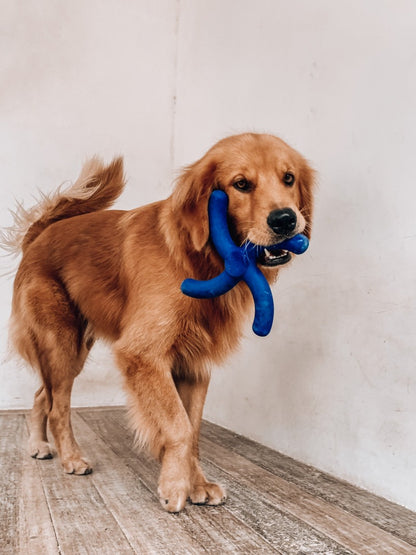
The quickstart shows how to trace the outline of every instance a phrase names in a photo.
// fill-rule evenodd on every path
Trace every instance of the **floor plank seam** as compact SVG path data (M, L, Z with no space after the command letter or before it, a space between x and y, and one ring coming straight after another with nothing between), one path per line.
M260 463L251 460L253 459L247 458L264 470L288 482L301 489L307 493L323 501L324 502L335 506L349 514L354 516L362 521L370 524L376 526L385 532L398 539L407 543L413 547L415 544L404 539L394 531L390 530L381 523L376 524L368 520L357 511L350 508L344 503L338 500L330 498L321 492L317 492L310 488L305 488L301 486L294 480L290 480L282 473L271 471L269 467ZM365 489L363 492L368 493Z
M378 531L382 531L387 537L394 539L410 548L413 546L404 540L397 538L392 534L354 515L350 512L337 507L337 510L349 517L359 520L369 531L377 536ZM304 520L302 521L312 528L317 532L329 538L334 542L344 548L354 551L354 548L335 536L330 530L322 529L319 524L314 524L308 520ZM289 514L294 518L299 519L299 516L288 507L283 507L274 494L266 493L267 497L275 504L277 508ZM291 485L302 493L309 497L314 497L303 488L280 477L280 479ZM212 460L209 456L205 456L209 462L232 477L232 474L229 474L226 469L221 467ZM271 477L276 477L275 474L266 469L261 469ZM323 515L330 514L329 509L333 504L324 501L324 503L328 505L328 513L324 512L322 513ZM244 480L243 477L242 483L246 482L251 483L250 479ZM249 462L259 468L261 468L260 466L250 461ZM358 555L361 555L361 552L357 551ZM405 552L410 553L407 549ZM209 439L208 442L213 443ZM241 454L240 457L244 458Z
M106 502L105 498L102 494L99 486L94 479L94 473L92 473L91 479L93 483L99 497L102 501L104 506L106 506L106 507L119 527L122 534L129 546L132 551L132 553L137 553L137 552L131 544L130 540L126 534L124 527L119 521L116 514L112 511Z
M225 505L220 508L221 510L226 512L231 521L239 524L250 532L251 536L258 538L258 541L264 544L272 553L281 553L265 538L237 516ZM143 482L140 478L140 474L138 474L135 466L129 463L130 457L122 461L129 467L132 472ZM198 516L192 511L187 514L192 521L197 517L197 521L204 517L204 513L200 513ZM155 500L155 504L160 511L163 511L159 506L159 500L155 493L154 489L146 488L150 491ZM128 431L116 418L114 423L121 429L126 431L126 436ZM131 454L135 454L134 446L129 442L130 445L129 450ZM100 434L100 432L95 432L100 437L102 441L106 441L104 435ZM205 532L214 540L215 538L209 534L208 530ZM209 511L209 507L204 510ZM117 455L117 454L113 449L113 452ZM200 511L204 511L203 507Z
M271 499L261 495L261 503L270 507L270 512L277 513L284 519L289 520L292 524L300 529L307 530L319 540L324 543L330 541L333 545L344 552L342 553L347 553L345 546L337 540L333 539L309 523L303 520L296 515L282 508L275 502ZM239 481L225 470L215 463L211 461L206 457L202 457L202 465L215 467L221 474L227 474L229 481L238 484L234 487L238 487ZM257 494L256 490L254 486L250 488L244 483L244 489L247 491L251 491L256 494ZM251 529L262 537L264 537L262 534L251 527ZM352 554L352 550L347 552Z
M132 545L127 535L123 525L119 521L116 514L109 508L99 486L96 482L93 471L92 476L92 480L97 491L104 504L105 504L112 515L115 521L119 527L125 538L133 553L137 553L137 552ZM77 409L77 413L84 423L91 431L91 432L97 435L95 431L91 427L79 411ZM101 437L100 439L106 444L107 448L113 452L116 457L117 454L105 440ZM138 479L149 492L150 490L139 476L137 476ZM124 463L131 470L132 470L130 466ZM85 410L81 412L86 412Z
M43 477L38 466L42 463L36 459L34 459L34 464L36 465L37 475L40 481L44 498L45 503L47 507L53 530L56 543L57 552L59 555L63 555L59 539L57 534L57 530L56 523L54 519L53 514L48 497L46 493L46 488ZM26 413L25 416L25 422L28 434L29 436L30 432L29 417L30 413ZM30 456L28 452L26 456Z
M222 509L228 512L232 517L232 518L241 523L241 525L246 527L250 530L252 534L258 537L259 539L267 544L273 552L277 553L280 555L285 555L285 553L279 550L266 538L252 527L250 526L242 519L231 510L226 502L222 507Z
M202 434L203 436L207 427L208 431L207 439L214 443L219 443L223 448L228 449L238 456L242 456L257 466L283 480L301 489L310 495L324 502L334 506L355 517L376 527L400 541L407 543L409 546L416 547L416 537L411 539L404 533L399 533L395 528L368 516L348 505L338 498L331 497L320 491L315 487L305 487L299 483L299 480L288 477L286 472L278 469L270 469L270 464L264 464L252 455L245 452L243 446L238 447L229 443L232 441L241 441L244 446L247 442L250 447L258 446L258 448L273 452L271 448L263 446L254 441L205 420ZM331 485L335 483L342 487L354 490L353 496L371 496L373 502L381 501L385 503L409 514L413 521L412 524L416 530L416 514L407 509L365 490L317 469L304 463L301 463L282 453L276 452L278 456L293 462L296 465L300 465L303 471L308 469L313 473L317 473L330 483ZM233 437L227 440L222 434ZM394 517L390 520L394 521L398 517Z
M147 483L140 476L134 466L130 464L129 458L123 460L123 462L134 474L152 496L154 500L155 507L161 511L163 510L159 506L159 499L155 492L153 488L149 487ZM82 414L79 415L82 419L89 427L93 432L97 434L100 439L106 443L109 449L113 452L115 456L119 456L115 450L105 441L105 437L101 434L94 431L89 425L87 421L83 418ZM130 449L134 454L135 448L134 450L134 445L130 445ZM202 545L201 548L205 550ZM233 517L234 519L234 515L230 515Z
M287 476L280 472L276 471L271 471L269 467L251 459L250 457L247 457L251 462L266 471L274 475L299 488L306 493L315 497L326 503L337 507L347 513L352 515L360 520L378 528L386 533L399 540L409 544L409 546L416 546L416 543L415 543L403 538L400 534L388 528L381 523L375 523L365 518L357 511L350 508L344 503L338 500L334 500L320 492L317 492L312 489L302 487L294 480L287 479ZM370 493L365 490L361 490L365 493ZM238 454L243 455L235 451Z
M286 509L279 506L273 498L267 498L267 502L272 506L274 510L296 522L299 523L300 526L307 527L312 531L319 537L323 539L330 539L335 545L341 549L351 549L344 545L337 540L321 530L300 518L295 514L289 510ZM229 473L226 469L222 468L217 464L213 461L209 459L210 458L206 456L202 458L202 462L207 461L221 472L225 474L229 477L230 481L236 481L233 475ZM253 532L258 534L254 529ZM360 555L360 553L356 554Z
M138 479L142 485L146 488L148 492L150 492L157 502L159 502L159 500L154 491L146 483L137 473L134 468L129 464L128 460L124 460L124 464L135 474L136 474ZM120 457L119 456L115 450L106 442L104 437L102 435L98 435L91 427L85 419L80 413L79 415L85 424L89 427L91 431L100 437L100 439L106 443L108 447L116 457Z
M272 506L282 514L286 515L292 519L307 527L315 533L319 537L323 539L326 538L341 549L349 549L352 554L352 549L342 543L338 539L328 535L326 531L316 527L312 524L301 519L295 514L286 508L280 507L271 496L270 501ZM234 481L237 479L225 469L218 465L209 457L205 457L213 466L228 476L230 481ZM120 422L120 417L118 413L116 417L113 412L112 416L120 427L121 429L126 429L124 422ZM264 537L252 528L250 528L253 532L259 536L264 540L267 541ZM276 476L267 469L261 469L271 476ZM261 468L256 463L247 459L250 463L259 468ZM228 509L228 510L233 517L238 518L235 514ZM244 455L241 455L233 450L234 453L244 458ZM229 446L223 446L226 450Z
M238 456L245 458L253 464L269 474L277 477L292 485L307 495L320 500L329 506L333 506L346 515L350 515L371 529L382 531L388 537L394 538L410 547L414 547L414 545L400 535L392 533L392 531L383 527L378 524L365 519L360 514L348 509L344 505L327 500L324 496L311 493L308 488L304 488L295 481L289 480L278 472L274 472L248 457L240 453L238 449L231 446L222 444L223 447L230 450ZM327 537L339 545L343 546L344 544L340 543L338 539L328 535L326 531L316 527L313 524L305 523L318 533ZM119 417L124 413L124 409L111 409L112 416L118 423L120 427L126 429L125 422L121 423ZM233 477L224 469L215 464L210 458L209 461L222 471L227 473L228 476L233 479ZM296 514L284 509L284 514L289 514L294 518L299 520ZM233 434L235 440L239 440L238 434ZM317 470L310 466L311 471Z

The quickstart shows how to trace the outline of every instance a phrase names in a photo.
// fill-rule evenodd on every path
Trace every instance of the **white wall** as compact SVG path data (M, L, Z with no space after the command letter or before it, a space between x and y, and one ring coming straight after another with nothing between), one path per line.
M116 207L129 208L167 196L172 178L172 156L173 99L175 87L176 27L177 3L170 0L146 0L121 2L117 0L54 2L47 0L16 2L7 0L1 4L0 63L0 214L2 226L12 224L8 209L14 207L15 198L30 206L38 188L49 192L66 180L75 180L85 158L96 153L108 160L115 154L124 154L129 187ZM102 345L95 349L84 373L76 382L73 400L76 405L123 403L119 374L114 371L110 351ZM37 380L10 359L1 365L0 408L30 406ZM10 305L12 280L2 278L0 292L0 322L2 353L6 351L6 331ZM11 260L0 260L2 272L14 266Z
M312 160L320 175L313 240L309 251L283 272L275 292L277 319L269 338L255 338L248 327L243 349L222 369L216 369L204 416L416 510L416 220L414 216L416 172L413 161L416 144L416 5L410 1L323 1L227 0L124 3L82 3L78 0L65 15L46 0L42 10L27 6L25 19L11 7L1 23L11 30L5 40L11 55L2 47L2 88L0 168L3 222L10 221L4 207L13 205L13 195L28 200L35 186L50 189L66 178L73 178L81 160L97 150L109 158L113 151L125 153L130 185L120 205L133 206L166 195L173 168L192 161L223 135L248 129L273 132L281 136ZM79 381L73 404L117 403L122 399L116 371L111 370L107 352L99 351ZM29 406L32 392L27 383L27 374L10 362L2 366L1 407ZM10 301L10 281L0 289L1 315L5 323ZM99 386L104 372L107 387ZM49 32L34 31L41 24Z
M227 133L252 128L278 133L311 159L321 175L311 250L283 272L276 290L277 320L268 339L255 338L250 331L242 349L225 368L215 373L205 413L206 417L289 454L416 509L416 171L414 161L416 149L416 6L413 2L345 1L241 2L214 1L196 4L185 0L180 27L178 105L175 143L178 163L206 148L209 142Z

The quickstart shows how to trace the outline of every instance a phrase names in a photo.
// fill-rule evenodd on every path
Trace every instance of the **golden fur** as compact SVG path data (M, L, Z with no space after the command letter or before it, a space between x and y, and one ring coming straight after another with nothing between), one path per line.
M45 198L30 212L18 212L14 240L23 255L15 280L10 336L16 349L40 374L43 384L36 394L31 419L30 452L33 457L46 458L53 456L47 438L48 421L64 470L69 473L87 474L92 468L80 451L72 432L70 420L70 397L74 379L81 371L95 338L104 338L111 342L129 397L132 424L139 440L162 462L158 491L164 509L174 512L181 510L189 497L192 503L218 504L226 500L223 488L206 480L198 463L198 441L200 424L212 363L219 363L238 345L245 317L252 312L252 299L245 284L240 284L224 296L208 300L196 300L181 294L180 283L187 277L210 279L222 271L222 263L210 245L207 212L208 199L213 188L222 188L229 196L230 228L236 241L250 240L265 245L275 244L277 236L266 222L271 211L289 207L296 213L296 232L309 233L311 223L313 172L303 157L279 139L270 135L244 134L224 139L211 148L206 155L183 171L170 198L130 211L106 210L121 193L124 185L122 159L116 159L107 167L95 158L85 166L79 179L71 188ZM270 283L277 277L277 268L264 267L263 271ZM250 191L240 191L234 184L243 178L250 183ZM291 187L282 181L287 172L294 174L295 182Z

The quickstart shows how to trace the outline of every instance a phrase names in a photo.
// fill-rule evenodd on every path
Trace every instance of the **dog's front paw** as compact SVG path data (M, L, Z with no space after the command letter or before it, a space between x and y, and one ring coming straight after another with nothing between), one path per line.
M29 453L31 457L39 459L49 459L53 458L53 452L52 448L48 442L44 441L39 441L33 440L29 442Z
M206 505L220 505L225 503L227 497L225 489L221 485L214 483L205 482L201 484L195 484L190 495L190 499L193 504Z
M86 475L92 473L92 467L90 463L85 459L81 457L74 458L70 458L62 461L62 465L65 472L69 474L82 475Z
M173 513L177 513L184 509L187 499L189 495L189 488L186 483L181 482L161 485L163 484L159 484L158 492L160 500L161 506L167 511Z

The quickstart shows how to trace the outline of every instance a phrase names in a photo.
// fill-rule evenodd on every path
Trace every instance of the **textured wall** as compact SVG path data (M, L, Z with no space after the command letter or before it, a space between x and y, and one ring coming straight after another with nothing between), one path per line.
M215 372L205 413L206 417L292 455L416 509L416 218L416 173L414 161L416 142L416 5L411 2L343 1L237 2L214 0L208 3L183 1L179 45L177 126L175 143L177 164L198 156L210 143L225 134L246 129L266 130L279 134L313 161L320 174L315 224L310 250L282 273L275 291L276 322L268 339L255 338L249 328L241 350L226 367Z
M177 4L169 0L142 0L134 2L72 0L68 3L41 0L37 2L2 2L0 44L0 72L1 92L0 115L0 206L1 225L9 225L12 221L7 209L14 206L15 198L30 206L38 188L47 191L53 190L64 181L75 180L85 158L97 153L108 161L114 154L124 154L128 188L116 206L122 208L133 207L167 196L172 178L173 101L175 84L176 28ZM82 375L75 384L73 402L77 405L115 404L123 401L118 372L113 369L111 352L102 345L97 345ZM26 370L16 366L15 361L3 361L1 369L0 407L18 407L30 405L36 381ZM11 279L2 278L0 292L0 321L2 353L6 350L7 320L10 309ZM5 272L14 263L0 259L1 268Z

